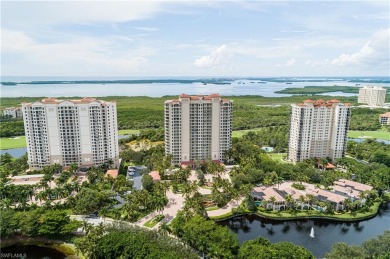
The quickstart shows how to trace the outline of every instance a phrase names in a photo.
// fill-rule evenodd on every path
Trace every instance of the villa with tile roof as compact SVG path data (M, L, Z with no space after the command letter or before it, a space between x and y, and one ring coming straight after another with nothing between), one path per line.
M296 183L292 181L286 181L277 185L254 187L251 193L255 200L262 202L264 207L268 209L279 210L286 210L289 206L287 196L290 196L298 208L305 209L309 209L311 205L307 197L311 196L319 201L325 202L329 202L335 210L344 210L345 208L344 202L347 198L353 201L360 199L361 193L366 191L370 191L374 188L368 185L345 179L341 179L334 182L334 185L330 187L330 190L326 190L319 188L312 184L308 183L302 183L305 189L301 190L294 188L292 184ZM364 204L364 198L361 203Z

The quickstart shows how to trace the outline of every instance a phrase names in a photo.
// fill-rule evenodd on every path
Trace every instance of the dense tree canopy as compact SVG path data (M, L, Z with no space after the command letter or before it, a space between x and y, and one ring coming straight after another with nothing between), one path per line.
M87 214L92 213L109 204L110 204L109 193L105 192L100 192L100 191L88 188L82 188L80 192L76 195L74 205L74 210L76 213L83 214Z
M236 130L275 126L288 126L289 120L290 108L288 104L301 101L308 98L305 96L299 96L275 98L267 98L259 96L234 96L226 98L230 98L234 101L233 118L233 129ZM164 101L168 99L177 98L166 96L160 98L144 97L133 97L118 96L114 97L104 97L105 100L109 101L113 100L117 102L118 129L158 129L159 133L147 138L152 141L160 140L163 138L164 112ZM380 128L378 119L378 115L385 112L385 109L355 108L352 113L350 128L352 130L376 130ZM4 137L24 135L23 121L19 120L15 121L0 121L0 136ZM35 97L37 98L2 98L2 107L6 107L18 105L23 101L36 101L43 98ZM356 102L356 97L337 97L343 101L349 101ZM283 104L280 106L258 106L261 105L268 105L270 104ZM313 99L324 98L320 96L314 96Z
M191 258L198 258L197 254L187 247L182 244L177 240L170 237L163 236L154 231L145 230L138 228L130 228L129 230L112 232L105 235L98 241L96 251L96 258L102 259L121 258L164 258L168 259Z
M184 242L188 243L189 245L202 252L206 253L213 258L234 258L238 251L239 245L237 238L228 228L219 226L212 221L205 219L199 215L195 215L187 221L183 213L179 213L170 225L174 234L182 238Z
M238 258L247 259L252 259L263 258L267 259L285 258L308 259L314 258L310 251L300 246L295 245L289 242L281 242L272 244L266 239L260 237L253 240L250 240L243 243L239 251Z
M4 210L0 213L0 222L1 236L6 237L18 233L28 236L44 235L49 236L63 236L71 233L81 226L81 223L77 221L71 220L67 212L63 210L50 210L43 208L39 208L26 211Z
M375 238L370 239L364 242L360 245L349 245L345 243L335 243L332 247L331 251L325 255L326 258L335 259L363 258L390 258L390 231L386 230L383 234Z

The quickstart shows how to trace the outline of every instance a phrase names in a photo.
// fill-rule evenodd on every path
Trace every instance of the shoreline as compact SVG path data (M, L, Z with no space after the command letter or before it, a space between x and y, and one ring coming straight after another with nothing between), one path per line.
M268 213L258 211L254 212L243 212L235 214L232 212L225 214L226 216L223 215L215 217L209 218L214 221L218 222L227 220L242 216L256 216L260 218L265 219L279 221L286 221L303 220L307 219L322 220L326 220L340 222L358 222L368 220L376 217L378 214L380 206L385 202L390 202L383 200L373 205L373 212L363 216L359 216L355 218L342 218L337 215L316 215L310 216L312 215L292 216L275 216L267 214Z
M48 237L38 236L32 237L20 235L15 235L9 237L3 238L1 241L0 248L4 248L8 247L21 245L30 246L34 246L50 248L62 253L70 259L77 259L81 258L77 253L74 244L62 240L56 239L49 239Z

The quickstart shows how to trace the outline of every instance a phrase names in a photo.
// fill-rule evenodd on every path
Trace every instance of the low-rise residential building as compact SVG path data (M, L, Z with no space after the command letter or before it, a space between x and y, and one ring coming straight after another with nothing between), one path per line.
M2 110L2 115L4 116L8 116L12 118L17 118L22 117L22 114L21 107L8 107L10 108L6 108Z
M107 170L105 174L105 177L111 177L115 179L118 177L118 169L109 169L111 170Z
M153 181L161 181L161 177L158 171L152 171L148 174L152 177Z
M379 120L381 125L390 125L390 112L386 112L386 113L380 115Z
M312 184L308 183L300 183L304 188L304 190L297 189L293 186L295 182L287 181L277 185L267 186L261 186L253 188L251 195L256 200L261 202L266 209L281 210L285 210L292 206L292 202L300 209L307 209L311 208L314 199L321 202L329 202L335 210L345 210L345 200L350 199L351 201L360 200L364 206L365 198L361 197L361 193L372 190L374 188L368 185L345 179L341 179L334 182L334 185L330 187L330 190L326 190L319 188Z

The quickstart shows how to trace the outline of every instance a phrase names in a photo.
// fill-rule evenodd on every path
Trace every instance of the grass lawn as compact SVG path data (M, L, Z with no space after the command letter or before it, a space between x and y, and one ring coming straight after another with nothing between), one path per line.
M219 207L215 206L210 206L212 207L208 207L207 206L206 211L211 211L219 209Z
M147 228L152 228L162 220L164 219L164 216L162 215L157 215L157 216L153 218L146 222L145 222L144 226L149 227Z
M263 128L255 128L257 129L241 130L233 131L232 133L232 137L240 138L244 135L251 131L259 131Z
M287 153L270 153L268 154L270 158L276 161L281 162L285 162L282 159L282 157L287 155Z
M233 214L232 212L228 212L228 213L218 216L212 217L208 217L213 220L224 219L229 217L233 215Z
M390 132L384 131L349 131L348 133L348 137L351 138L374 138L386 140L390 140Z
M126 130L118 130L118 135L126 135L135 134L139 134L140 130L137 130L130 129Z
M26 147L26 140L25 136L15 136L17 137L4 138L0 138L0 148L1 150L5 149L20 148Z

